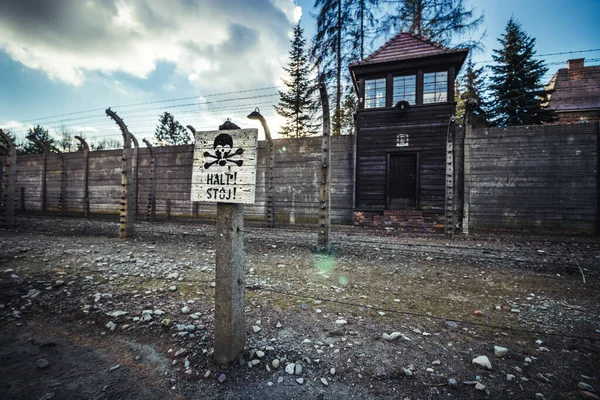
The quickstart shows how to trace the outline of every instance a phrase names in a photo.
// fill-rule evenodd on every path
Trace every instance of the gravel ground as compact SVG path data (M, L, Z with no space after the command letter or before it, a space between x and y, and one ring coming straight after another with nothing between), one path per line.
M258 226L245 227L246 267L246 350L232 366L220 366L212 362L215 269L214 224L183 220L136 223L135 239L119 240L117 221L43 217L20 217L18 231L0 230L0 398L23 399L193 399L263 399L267 398L328 399L366 399L493 398L554 399L593 398L600 389L600 302L600 242L598 238L485 234L451 239L436 235L392 234L349 227L334 227L332 253L327 256L313 253L318 235L307 227L268 229ZM478 356L486 356L492 369L472 363Z

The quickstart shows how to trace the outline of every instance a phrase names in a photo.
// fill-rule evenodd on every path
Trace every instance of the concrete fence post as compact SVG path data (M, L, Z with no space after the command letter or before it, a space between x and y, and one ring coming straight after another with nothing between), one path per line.
M257 108L247 116L252 120L259 120L264 130L267 143L266 161L265 182L264 186L267 223L268 227L275 227L275 214L273 198L273 184L274 162L274 146L269 127L264 117L260 113L259 108Z
M156 216L156 179L157 175L156 160L156 155L154 150L151 144L147 139L143 139L143 141L146 145L150 153L150 179L148 201L147 216L150 221L154 221Z
M330 231L331 227L330 212L330 191L331 163L331 139L330 130L331 128L328 96L323 74L319 78L319 87L320 95L323 111L323 131L321 147L321 165L320 205L319 220L318 248L319 252L330 253Z
M134 205L135 215L136 216L139 214L138 209L138 203L139 181L139 144L137 139L131 132L130 134L131 139L134 145L133 152L133 159L132 163L134 183L134 189L131 194L131 199Z
M133 191L132 166L132 160L131 137L129 130L122 120L115 112L108 108L105 113L116 122L120 129L123 135L124 144L122 157L123 165L122 178L121 182L122 190L120 212L120 238L126 238L134 236L134 206L131 200L131 195Z
M84 159L84 214L86 218L89 218L90 210L89 187L89 146L82 136L75 136L75 139L79 140L82 145L83 149Z
M2 206L2 212L1 216L2 220L2 226L9 228L14 228L16 225L15 198L16 166L17 159L16 146L9 136L0 129L0 139L4 139L7 146L8 152L2 172L2 196L1 200Z

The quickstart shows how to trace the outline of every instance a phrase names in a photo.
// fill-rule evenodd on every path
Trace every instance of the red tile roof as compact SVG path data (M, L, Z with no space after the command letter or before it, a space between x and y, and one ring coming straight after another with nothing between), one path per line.
M424 37L409 33L399 33L388 41L377 50L366 58L350 65L352 67L362 65L366 65L426 57L445 54L460 53L462 52L467 53L468 49L453 49L447 48Z

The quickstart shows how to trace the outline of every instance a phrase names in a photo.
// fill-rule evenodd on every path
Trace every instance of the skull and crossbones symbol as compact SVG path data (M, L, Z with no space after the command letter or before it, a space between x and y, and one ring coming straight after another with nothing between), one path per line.
M243 160L232 160L231 157L243 154L244 150L245 149L239 148L234 152L232 154L233 142L233 138L229 134L221 133L214 140L214 145L215 155L211 154L208 152L204 152L204 157L214 158L216 160L204 163L204 168L207 169L216 163L221 166L225 166L229 162L236 164L239 168L243 165Z

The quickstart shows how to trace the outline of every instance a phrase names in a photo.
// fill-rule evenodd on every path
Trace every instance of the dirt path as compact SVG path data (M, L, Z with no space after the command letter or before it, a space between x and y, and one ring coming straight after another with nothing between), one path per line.
M187 222L137 223L135 240L118 240L115 222L48 218L21 218L19 231L0 231L0 398L150 399L179 398L239 399L290 398L356 399L371 398L513 398L566 399L581 396L580 381L600 391L600 330L600 242L593 238L540 237L489 235L450 240L440 236L381 236L374 232L338 226L333 234L334 252L326 257L312 253L317 234L305 229L246 228L246 313L247 349L236 365L224 367L212 363L214 255L214 226ZM492 371L471 364L473 357L488 356ZM301 364L302 372L293 376L284 371L287 363ZM505 357L494 356L494 345L509 349ZM383 335L398 332L396 340L384 340ZM36 362L43 357L50 364L40 369Z

